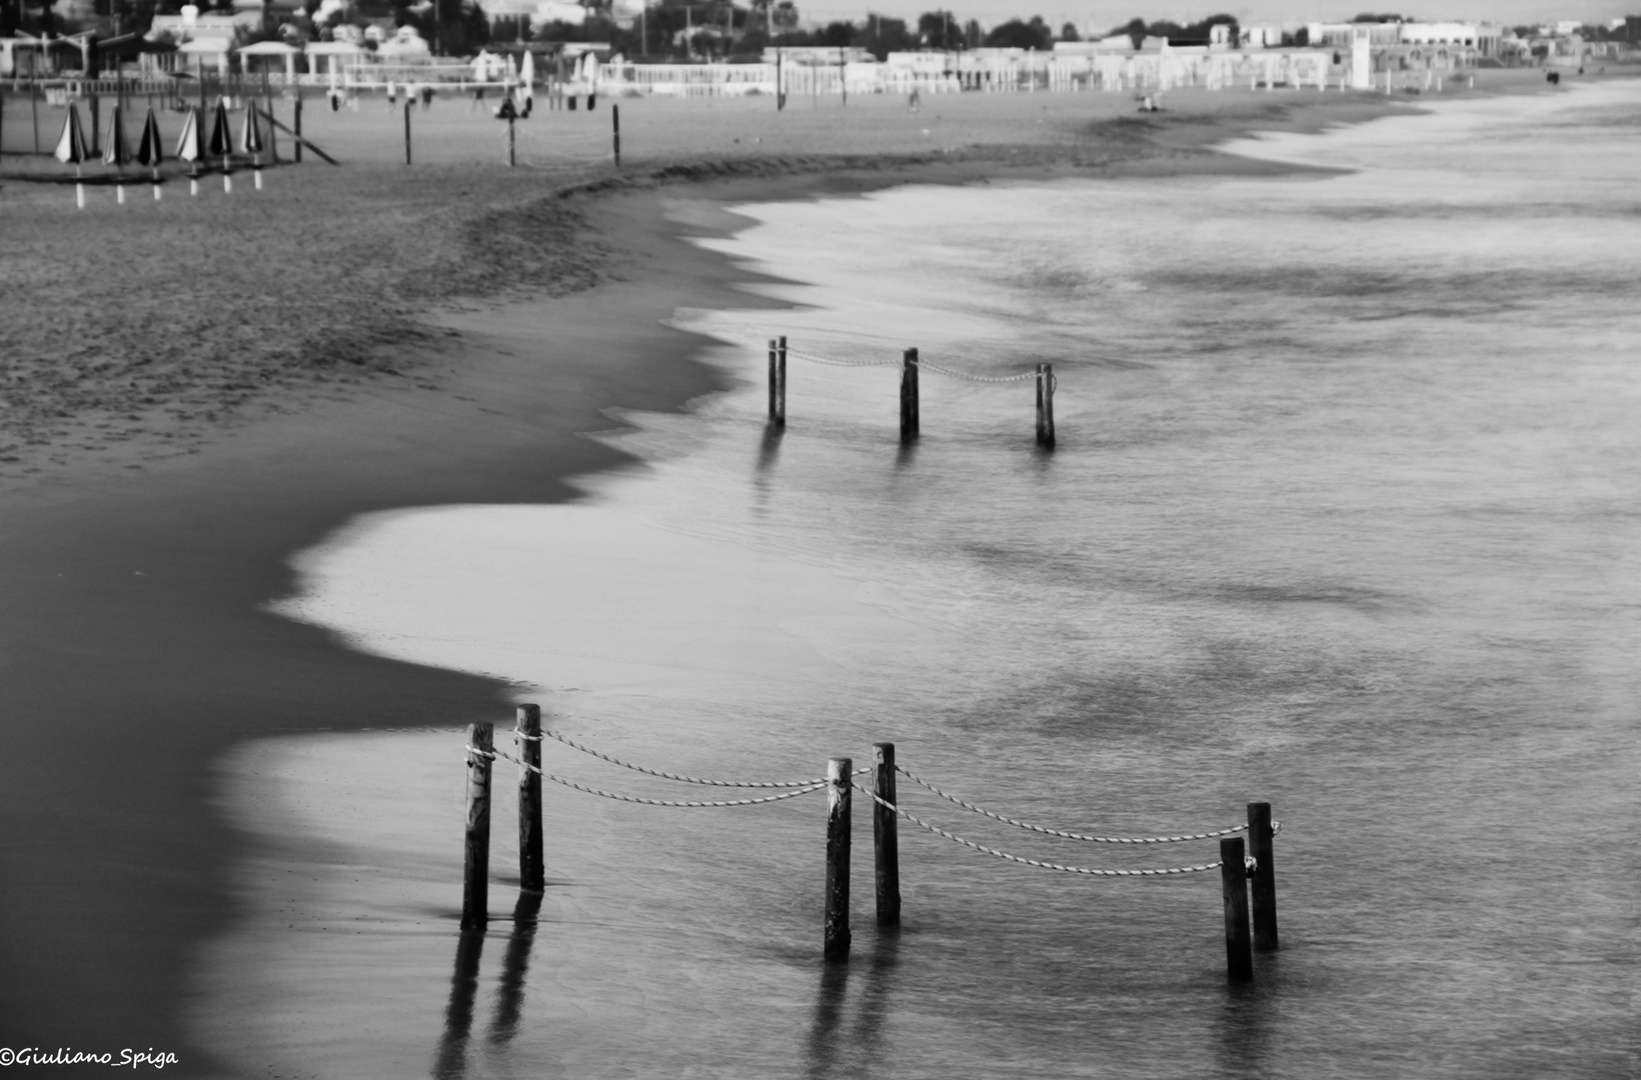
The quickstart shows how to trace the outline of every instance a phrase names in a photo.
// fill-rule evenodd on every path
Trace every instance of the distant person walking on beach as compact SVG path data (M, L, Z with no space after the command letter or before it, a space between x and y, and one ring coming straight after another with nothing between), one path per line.
M388 112L393 112L396 105L398 93L398 86L396 82L389 80L386 85L386 107ZM407 108L408 106L408 95L407 97Z
M916 112L920 110L920 93L919 88L914 87L909 94L908 105L909 111Z

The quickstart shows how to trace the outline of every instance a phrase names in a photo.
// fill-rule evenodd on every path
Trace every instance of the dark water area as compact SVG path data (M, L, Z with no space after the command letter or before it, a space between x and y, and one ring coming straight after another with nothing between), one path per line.
M524 1019L443 1075L926 1077L1615 1077L1635 1075L1638 655L1641 651L1641 307L1641 152L1635 88L1611 85L1568 95L1463 103L1321 135L1262 140L1248 152L1358 170L1333 177L898 189L858 200L746 207L762 224L715 246L803 286L769 288L792 312L681 312L680 322L729 342L714 355L746 385L621 441L654 464L598 488L589 505L503 521L476 508L368 523L309 560L306 616L344 629L373 651L517 678L566 731L624 757L700 775L814 774L825 756L893 739L907 768L983 806L1061 829L1149 836L1235 825L1253 799L1275 804L1282 951L1259 955L1251 987L1226 986L1217 873L1094 879L1004 862L903 824L907 921L897 934L871 928L869 831L856 824L856 949L847 966L819 964L815 803L682 814L549 793L580 825L559 853L578 884L549 898L532 959L478 984ZM902 780L903 806L945 829L1024 857L1107 869L1182 866L1217 859L1215 842L1122 849L1042 837L966 813ZM954 369L1001 377L1052 360L1059 378L1057 450L1031 445L1031 385L923 377L923 439L897 448L894 360L907 345ZM577 647L544 644L548 623L580 620L568 578L520 578L527 563L619 560L589 601L695 638L688 656L581 622ZM760 608L769 633L811 643L822 673L789 670L728 642L748 616L722 597L784 576L801 581ZM849 368L793 357L785 434L763 428L762 340L779 332L820 358L889 364ZM879 620L868 634L830 607L826 579ZM711 681L621 673L623 663L715 671ZM530 622L493 578L553 609ZM386 586L419 565L428 583L392 601ZM558 766L586 781L593 763L559 747ZM680 579L703 583L698 601L664 591ZM657 538L616 552L636 521ZM449 1030L469 1024L453 990ZM438 559L462 535L463 566Z

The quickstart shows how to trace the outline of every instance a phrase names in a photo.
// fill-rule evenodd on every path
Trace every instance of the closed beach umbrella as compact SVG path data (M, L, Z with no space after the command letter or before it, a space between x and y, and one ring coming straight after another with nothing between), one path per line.
M104 142L103 163L122 168L130 162L133 157L123 125L122 107L117 104L113 108Z
M255 183L255 189L260 190L262 186L259 155L264 149L262 134L256 108L254 103L247 108L241 134L240 145L242 152L252 157Z
M144 166L156 169L164 161L161 139L156 116L151 107L147 113L138 147L134 157L137 162Z
M74 164L78 166L93 155L93 150L89 143L80 118L77 103L71 102L54 156L61 162Z
M223 160L224 192L232 192L232 184L229 158L232 152L231 127L224 98L219 97L213 116L212 130L207 148L210 156L220 156Z
M83 209L85 204L83 185L80 181L82 163L93 155L93 150L88 141L79 116L77 103L71 102L62 133L54 153L55 158L64 163L73 163L76 167L76 194L77 206Z
M522 86L521 94L523 98L533 99L533 84L535 80L535 67L533 59L533 53L526 51L523 57L520 75Z
M125 200L123 177L124 167L133 159L123 125L122 109L117 102L112 111L104 142L103 160L105 164L112 165L118 170L116 180L117 202L123 204Z
M188 110L178 144L176 154L178 158L190 163L190 195L198 195L198 162L202 155L200 110L197 106L190 106Z
M152 187L155 200L159 200L161 196L158 167L163 160L163 150L156 115L150 106L144 123L143 130L135 156L136 161L152 170Z

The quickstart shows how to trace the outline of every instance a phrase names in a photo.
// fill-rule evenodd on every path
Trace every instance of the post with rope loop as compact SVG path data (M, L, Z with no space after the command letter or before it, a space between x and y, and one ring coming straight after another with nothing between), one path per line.
M1250 880L1253 948L1260 951L1276 951L1279 947L1278 939L1273 851L1274 835L1270 803L1248 803L1248 847L1255 864Z
M1036 444L1046 449L1053 449L1055 445L1055 435L1053 409L1053 397L1055 382L1051 364L1041 363L1037 365L1036 380Z
M823 930L823 954L826 960L847 960L851 938L849 924L849 886L851 819L852 758L833 758L828 761L827 776L828 807L826 839L825 906Z
M464 886L461 930L482 930L487 922L487 895L493 737L493 724L485 722L469 724Z
M543 817L541 775L541 749L542 729L540 708L532 703L517 707L517 729L521 762L518 793L519 823L520 889L526 892L544 892Z
M1248 892L1248 873L1245 856L1245 845L1242 836L1221 838L1221 867L1227 955L1227 973L1229 981L1236 983L1252 981L1252 961L1249 925Z
M918 349L906 349L903 355L903 368L900 389L900 435L902 443L916 440L920 434L919 395L918 375L919 371Z
M778 420L779 425L784 427L786 420L787 360L787 338L783 335L777 338L778 386L776 403Z
M768 341L768 407L770 424L778 428L785 428L786 337L782 336Z
M901 902L898 863L898 817L886 804L897 806L895 752L894 744L889 742L874 743L876 762L873 813L877 926L894 927L900 924Z

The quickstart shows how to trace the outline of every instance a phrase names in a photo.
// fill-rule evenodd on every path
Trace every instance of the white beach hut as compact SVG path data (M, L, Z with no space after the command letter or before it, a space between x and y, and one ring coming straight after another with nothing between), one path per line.
M303 51L284 42L266 41L240 47L237 52L242 72L248 76L255 70L267 71L276 64L283 64L286 85L294 84L296 80L296 59Z

